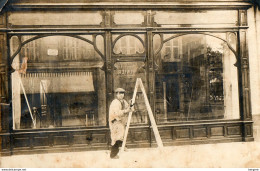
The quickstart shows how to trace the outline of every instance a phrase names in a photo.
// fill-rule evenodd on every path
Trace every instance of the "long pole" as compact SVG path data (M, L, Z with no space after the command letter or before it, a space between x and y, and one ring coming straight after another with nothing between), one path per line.
M34 119L33 118L32 112L30 107L26 93L20 76L19 74L19 78L20 84L22 88L25 98L29 111L31 118L33 122L34 128L36 127L36 124Z
M190 99L188 111L187 120L188 122L190 111L191 102L193 97L193 84L192 86L191 89L192 87L191 95L191 99Z
M163 82L163 88L164 102L164 118L166 122L167 120L167 105L166 92L166 82Z

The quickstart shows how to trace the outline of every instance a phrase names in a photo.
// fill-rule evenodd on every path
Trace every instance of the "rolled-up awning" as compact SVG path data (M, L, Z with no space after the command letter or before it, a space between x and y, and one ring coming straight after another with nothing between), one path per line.
M61 72L57 73L28 73L24 75L22 75L22 82L25 88L26 93L29 94L40 93L41 86L44 89L45 93L59 93L80 92L89 92L94 91L93 78L92 72L65 72L59 73Z

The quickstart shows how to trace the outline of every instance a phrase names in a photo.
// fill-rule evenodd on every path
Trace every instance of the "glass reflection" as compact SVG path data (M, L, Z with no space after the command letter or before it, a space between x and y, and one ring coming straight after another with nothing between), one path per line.
M118 55L120 54L125 55L129 55L140 54L144 53L144 46L141 41L137 38L133 36L124 36L120 38L116 41L116 42L113 49L113 52ZM138 35L143 41L143 35Z
M144 62L117 62L116 64L115 62L114 79L114 89L115 89L119 87L123 88L126 90L125 99L127 100L131 100L133 95L137 77L138 78L141 78L142 81L146 90L147 90L146 73L144 67ZM148 123L148 115L144 100L144 97L142 92L139 87L136 97L135 102L135 111L132 116L131 123L131 124L144 123Z
M177 37L166 42L165 42L159 54L155 57L158 70L156 73L156 115L159 122L194 120L223 119L238 119L239 117L237 69L234 65L236 61L234 54L230 51L225 43L221 40L207 35L196 34ZM172 35L164 35L164 40Z
M16 71L12 73L12 84L13 126L14 129L50 128L60 127L91 126L102 126L106 125L106 96L105 73L101 68L104 64L102 59L95 50L92 44L72 37L64 36L51 36L34 40L24 46L15 58L12 65ZM102 52L104 48L103 36L97 36L97 45ZM20 71L23 64L20 59L28 59L28 67L22 75ZM11 53L15 48L15 39L11 39ZM93 35L87 35L83 37L92 41ZM28 40L28 36L22 36L22 41ZM34 120L36 125L32 124Z

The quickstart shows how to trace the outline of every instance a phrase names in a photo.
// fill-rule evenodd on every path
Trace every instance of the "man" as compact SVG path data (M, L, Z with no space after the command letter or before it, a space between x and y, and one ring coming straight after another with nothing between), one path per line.
M128 113L134 110L132 107L130 107L128 103L124 100L125 90L121 88L117 88L115 91L116 95L116 97L111 103L109 110L109 124L111 135L111 146L112 144L111 150L110 157L114 159L116 158L116 159L120 157L117 155L119 151L119 147L123 146L122 145L123 140L125 131L125 127L127 123L127 119Z

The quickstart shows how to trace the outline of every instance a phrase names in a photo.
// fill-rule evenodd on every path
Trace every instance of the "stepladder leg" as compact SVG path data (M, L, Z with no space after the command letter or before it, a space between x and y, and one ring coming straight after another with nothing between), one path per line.
M135 102L136 95L137 93L138 87L140 87L142 92L144 96L145 103L148 113L148 115L150 119L151 124L155 137L158 147L161 148L163 147L163 144L159 133L158 128L155 121L154 117L149 101L143 84L141 78L137 78L134 90L134 92L132 100L132 104L136 103ZM130 124L132 116L132 112L130 112L128 118L127 125L125 131L124 138L121 150L120 152L122 153L124 151L126 143L128 133L130 126Z

